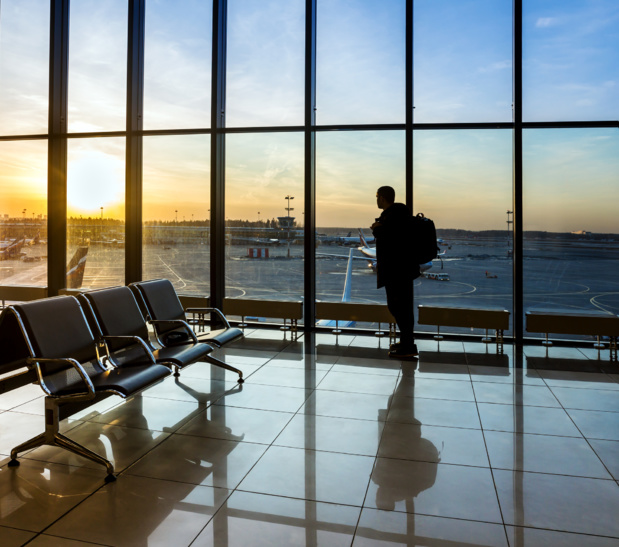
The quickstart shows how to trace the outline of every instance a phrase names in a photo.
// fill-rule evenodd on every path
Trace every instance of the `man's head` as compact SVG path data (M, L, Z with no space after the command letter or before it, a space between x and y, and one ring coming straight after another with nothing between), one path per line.
M395 190L390 186L383 186L378 189L376 193L377 203L378 208L383 210L394 204L395 198Z

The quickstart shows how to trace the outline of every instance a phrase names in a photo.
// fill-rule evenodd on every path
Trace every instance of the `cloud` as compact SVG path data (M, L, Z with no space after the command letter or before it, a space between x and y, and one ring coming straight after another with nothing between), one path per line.
M536 27L539 28L544 28L554 26L559 23L557 18L549 17L541 17L537 19L536 23Z
M512 60L504 60L502 61L494 62L489 65L481 67L478 70L479 73L489 73L512 68Z

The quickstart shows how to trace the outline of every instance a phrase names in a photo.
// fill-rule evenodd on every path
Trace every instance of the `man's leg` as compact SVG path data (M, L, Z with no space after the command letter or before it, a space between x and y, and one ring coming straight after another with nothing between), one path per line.
M400 282L385 284L388 309L395 319L400 331L400 349L410 352L416 350L414 336L414 320L413 305L412 301L413 297L413 284L412 280L404 280Z

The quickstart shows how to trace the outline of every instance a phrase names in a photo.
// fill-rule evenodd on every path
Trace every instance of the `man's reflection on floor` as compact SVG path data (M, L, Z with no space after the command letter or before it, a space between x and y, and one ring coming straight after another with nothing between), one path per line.
M427 467L427 472L422 476L418 474L401 476L393 473L393 460L389 458L378 457L372 475L372 481L377 485L376 494L376 507L382 510L393 511L397 503L404 501L407 513L414 513L414 499L422 492L432 487L436 479L438 463L440 462L440 452L434 444L421 436L422 427L411 427L406 429L407 438L403 439L415 454L416 460L430 463ZM411 396L413 392L417 362L403 362L402 367L402 374L393 395L389 398L387 408L378 410L379 425L385 421L394 396L406 397L410 403L406 409L402 421L416 426L422 426L421 422L415 418L415 398ZM411 514L409 521L414 529L414 518ZM379 427L379 436L383 428Z

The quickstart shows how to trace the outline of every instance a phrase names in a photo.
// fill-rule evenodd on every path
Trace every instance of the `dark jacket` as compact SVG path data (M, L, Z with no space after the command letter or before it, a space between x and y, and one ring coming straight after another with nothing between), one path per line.
M377 271L377 285L379 289L388 283L411 281L419 276L419 265L414 263L412 249L413 245L412 236L412 216L410 210L403 203L396 203L384 210L377 220L381 225L372 230L376 243Z

